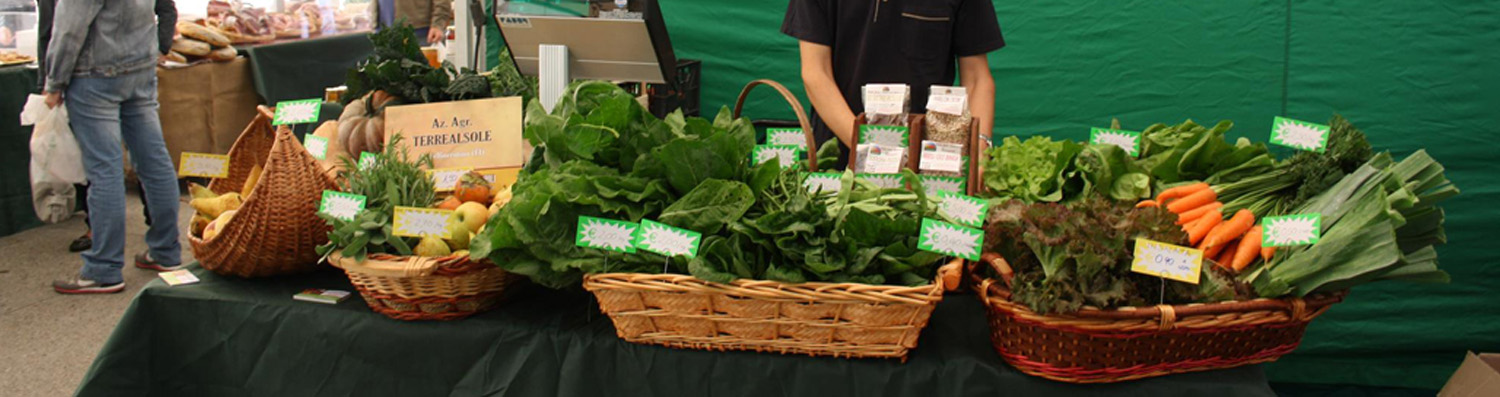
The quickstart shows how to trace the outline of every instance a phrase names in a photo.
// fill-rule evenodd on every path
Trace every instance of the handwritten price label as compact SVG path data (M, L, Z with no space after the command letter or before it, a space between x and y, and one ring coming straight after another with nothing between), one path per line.
M206 177L211 178L224 178L228 176L229 172L229 156L188 152L181 153L179 176Z
M376 160L376 156L374 153L366 152L361 152L360 155L358 165L359 169L363 170L374 164Z
M272 124L277 126L282 125L311 123L318 120L321 109L321 99L309 99L277 102L275 112Z
M367 198L362 195L325 190L322 195L318 212L328 215L341 220L350 221L362 211L366 207Z
M804 132L799 128L769 128L766 132L766 144L773 145L791 145L803 150L807 150L807 145Z
M1119 147L1132 157L1138 157L1141 132L1128 131L1115 129L1095 128L1091 128L1090 143L1095 144L1107 144Z
M1136 242L1131 271L1156 276L1192 284L1198 284L1202 266L1202 251L1195 249L1168 244L1147 239L1137 238Z
M462 176L470 172L471 168L446 168L427 171L435 183L434 184L437 192L454 191Z
M304 146L313 157L320 160L326 159L326 156L328 148L328 142L327 138L317 136L309 134L305 136L304 142Z
M815 194L820 192L829 193L839 193L842 189L842 174L836 173L806 173L806 177L804 184L808 191Z
M1320 213L1265 217L1262 221L1265 233L1263 241L1263 247L1275 247L1316 244L1321 238L1321 215Z
M688 258L696 257L702 237L700 233L694 231L673 227L665 224L643 219L635 235L634 244L636 248L668 256L684 256Z
M1270 143L1302 150L1324 153L1328 138L1331 130L1329 126L1275 116L1273 120L1273 129L1270 139Z
M945 216L962 224L973 227L982 227L983 221L986 217L989 205L988 201L960 194L954 194L940 191L937 195L940 201L939 209Z
M451 236L449 229L450 223L455 221L453 215L454 211L437 209L398 206L394 208L393 225L393 234L398 236L411 237L426 237L447 238Z
M923 218L921 225L918 248L922 250L970 260L979 260L984 234L981 230L965 227L927 218Z
M578 221L575 245L588 248L593 248L626 253L633 253L637 251L634 243L634 237L640 227L635 223L617 220L580 216Z

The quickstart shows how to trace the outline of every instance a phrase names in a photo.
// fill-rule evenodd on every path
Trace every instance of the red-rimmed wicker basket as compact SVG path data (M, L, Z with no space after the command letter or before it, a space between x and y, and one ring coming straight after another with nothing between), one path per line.
M381 254L371 255L363 261L342 257L336 253L329 257L329 263L344 270L358 291L372 310L397 320L450 320L464 318L493 308L502 300L508 287L516 280L515 276L487 261L474 261L465 256L453 256L438 258L397 256Z
M688 275L672 274L607 273L587 275L582 285L597 297L602 311L611 318L620 337L628 342L707 350L745 350L821 356L904 358L913 347L945 290L957 288L962 260L955 260L942 267L934 283L919 287L817 282L797 284L755 280L738 280L728 284L705 281ZM817 148L805 111L794 95L783 86L769 79L750 82L739 95L733 114L738 118L751 89L763 85L775 89L791 106L803 128L809 148ZM818 168L814 150L808 150L807 168L815 172Z
M337 186L287 126L276 128L271 125L272 111L261 105L257 114L229 151L229 176L212 180L207 187L217 194L240 192L255 167L260 165L263 170L252 192L243 198L243 204L215 238L206 240L190 235L188 241L195 257L204 268L220 274L248 277L261 277L308 272L319 267L319 258L315 248L327 241L328 224L316 215L319 200L324 190L338 190Z
M1204 304L1175 305L1107 310L1089 309L1066 315L1042 315L1009 300L1010 267L998 254L986 253L981 262L992 266L1003 278L979 280L975 287L988 312L992 344L1003 359L1023 373L1068 383L1108 383L1180 373L1219 369L1273 361L1297 348L1308 322L1342 299L1343 293L1284 299L1261 299Z

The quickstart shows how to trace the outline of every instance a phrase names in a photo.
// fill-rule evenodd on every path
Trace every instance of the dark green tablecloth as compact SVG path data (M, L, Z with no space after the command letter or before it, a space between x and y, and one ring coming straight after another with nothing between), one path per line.
M533 396L655 395L660 396L896 396L1099 395L1103 394L1216 396L1272 395L1259 366L1092 386L1071 385L1025 376L1006 366L990 348L981 305L970 295L951 295L940 305L909 360L819 358L743 352L711 352L629 344L616 338L609 320L598 313L590 295L581 291L553 291L525 284L506 305L480 316L454 322L400 322L372 313L357 296L335 306L293 300L291 295L306 288L352 289L344 275L332 269L307 276L262 280L225 279L193 266L202 283L169 288L156 281L137 296L82 382L80 396L236 396L259 395L294 396L463 396L486 395Z
M315 98L323 98L325 88L343 85L348 70L374 52L366 32L348 34L249 47L245 52L252 64L252 71L256 90L269 106L281 101Z
M42 224L36 217L32 203L29 174L31 126L19 126L19 115L29 95L36 90L37 70L26 66L0 67L0 236L6 236Z

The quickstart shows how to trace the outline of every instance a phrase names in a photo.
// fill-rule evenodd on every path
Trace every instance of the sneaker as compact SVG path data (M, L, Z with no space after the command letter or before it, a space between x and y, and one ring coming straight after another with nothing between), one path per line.
M166 272L173 271L185 268L185 264L165 265L157 262L150 257L149 253L142 253L135 256L135 266L139 268L161 272Z
M81 276L74 276L67 279L53 281L53 287L56 292L64 294L92 294L115 293L123 291L125 286L123 281L110 284L103 284L90 280L85 279Z
M71 242L68 248L69 252L78 253L90 249L92 244L91 232L79 237Z

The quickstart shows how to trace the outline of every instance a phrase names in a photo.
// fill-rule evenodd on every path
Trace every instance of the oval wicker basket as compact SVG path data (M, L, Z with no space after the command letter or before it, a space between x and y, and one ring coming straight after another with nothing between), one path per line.
M790 284L772 281L740 280L727 284L706 281L688 275L672 274L608 273L585 276L583 286L597 297L601 310L611 318L620 337L628 342L707 350L744 350L842 357L904 358L915 345L944 291L957 288L962 260L955 260L942 267L935 283L916 287L820 282ZM775 89L791 106L804 130L809 148L817 148L802 104L782 85L770 80L755 80L742 89L734 108L734 117L739 118L749 91L763 85ZM807 168L815 172L818 168L815 150L808 150Z
M586 276L582 285L595 295L602 311L610 317L620 337L628 342L707 350L743 350L824 356L862 358L871 357L904 359L917 342L943 292L956 286L957 275L961 270L961 259L944 265L934 283L918 287L818 282L795 284L756 280L738 280L728 284L705 281L688 275L672 274L607 273Z
M317 269L319 258L314 247L326 242L330 227L315 214L323 190L337 190L337 186L287 127L272 128L270 109L260 105L259 112L230 149L229 173L227 177L214 179L207 187L217 194L241 191L253 167L260 165L264 169L251 194L243 198L243 204L217 236L207 241L189 234L189 244L200 266L220 274L244 277L261 277L305 272Z
M1306 325L1344 297L1344 293L1285 299L1261 299L1203 304L1173 305L1107 310L1089 309L1066 315L1042 315L1009 300L1011 268L999 254L986 253L981 262L994 268L1003 278L978 280L975 288L987 308L993 346L1003 359L1023 373L1068 383L1108 383L1180 373L1219 369L1273 361L1298 347Z
M493 308L502 300L507 289L518 277L485 260L474 261L465 256L453 256L438 258L376 254L361 261L334 253L329 258L329 264L344 270L358 291L372 310L397 320L451 320L464 318Z

